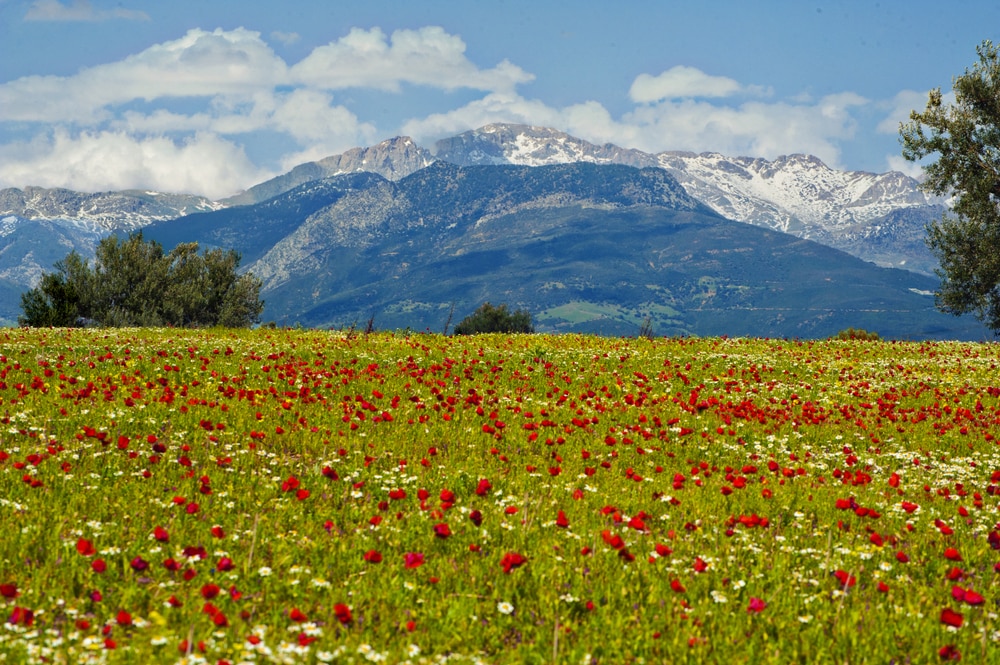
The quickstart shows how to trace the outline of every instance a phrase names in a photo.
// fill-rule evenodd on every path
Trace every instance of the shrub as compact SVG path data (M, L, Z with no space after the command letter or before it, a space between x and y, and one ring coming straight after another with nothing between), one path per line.
M861 329L849 328L839 332L836 336L836 339L841 340L877 341L880 339L878 332L872 332Z
M534 331L530 313L525 310L509 311L506 304L495 307L486 301L474 313L466 317L456 325L454 331L454 335L465 335L487 333L533 333Z

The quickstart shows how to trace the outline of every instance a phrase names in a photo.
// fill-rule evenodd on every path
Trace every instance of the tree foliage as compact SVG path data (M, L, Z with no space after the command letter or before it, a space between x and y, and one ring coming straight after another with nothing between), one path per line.
M953 81L954 102L946 104L940 89L931 90L925 111L911 113L910 122L900 125L902 153L907 160L915 161L937 154L937 160L922 166L926 177L921 187L933 194L953 197L952 212L928 227L927 244L940 263L939 276L943 279L937 294L938 309L957 315L972 312L996 333L1000 335L1000 51L991 41L985 41L977 47L979 62Z
M454 327L454 335L466 335L486 333L530 333L534 332L531 316L526 310L509 311L506 304L495 307L486 301L474 313L466 317Z
M215 249L199 253L197 243L180 244L167 254L156 241L145 242L140 232L123 240L113 236L102 239L97 247L93 266L74 251L55 265L55 272L44 274L38 286L22 294L20 324L28 326L72 326L85 324L105 326L246 327L258 322L264 305L260 297L261 281L251 274L237 274L240 258L238 252Z

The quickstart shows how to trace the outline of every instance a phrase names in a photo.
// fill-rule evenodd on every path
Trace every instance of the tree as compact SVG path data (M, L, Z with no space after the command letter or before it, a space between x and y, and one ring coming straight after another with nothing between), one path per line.
M454 335L465 335L485 333L530 333L534 332L530 314L525 310L509 311L506 304L495 307L486 301L474 313L466 317L454 327Z
M112 236L101 240L97 247L93 267L75 251L56 264L56 272L44 274L39 286L22 294L20 325L32 326L71 326L85 324L108 326L246 327L258 322L264 306L259 297L262 282L251 274L237 274L241 256L235 251L209 250L199 254L197 243L183 243L166 255L156 241L145 242L139 233L122 240Z
M940 89L931 90L925 111L911 113L909 122L900 125L902 153L907 160L916 161L937 153L937 161L924 165L925 180L921 188L932 194L953 197L952 211L928 226L927 244L941 264L937 274L943 279L936 295L938 309L957 315L972 312L996 334L1000 334L1000 51L991 41L984 41L977 48L979 62L953 81L954 103L945 104Z

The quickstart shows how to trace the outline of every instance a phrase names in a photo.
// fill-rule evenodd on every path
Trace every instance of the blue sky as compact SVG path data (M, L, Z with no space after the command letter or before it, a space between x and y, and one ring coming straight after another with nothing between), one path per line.
M219 199L302 163L399 135L409 135L429 149L435 140L492 122L517 122L553 127L596 143L608 142L649 151L690 150L769 158L797 152L815 154L833 167L880 172L895 169L917 173L899 157L897 127L913 108L923 108L930 88L950 89L951 80L976 62L975 46L985 39L1000 40L1000 4L995 1L777 1L452 1L306 0L281 3L250 0L0 0L0 187L47 186L92 191L130 188L193 192Z

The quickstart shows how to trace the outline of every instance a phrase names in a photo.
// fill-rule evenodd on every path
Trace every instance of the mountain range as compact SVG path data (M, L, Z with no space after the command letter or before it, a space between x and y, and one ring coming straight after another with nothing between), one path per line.
M265 316L282 324L346 326L373 316L379 326L441 329L453 307L460 314L486 299L528 306L541 329L633 334L647 317L661 333L822 337L848 326L867 327L895 337L984 337L985 331L972 321L942 315L933 310L934 260L923 244L924 225L941 214L944 202L924 196L915 181L898 173L875 174L834 170L813 156L793 155L772 160L673 152L651 154L610 145L598 146L551 129L514 125L491 125L437 142L433 154L404 136L304 165L224 201L149 192L90 194L34 188L0 191L0 316L16 317L18 300L9 300L71 248L86 253L100 235L138 230L167 246L194 239L209 247L233 247L242 253L245 266L264 280Z

